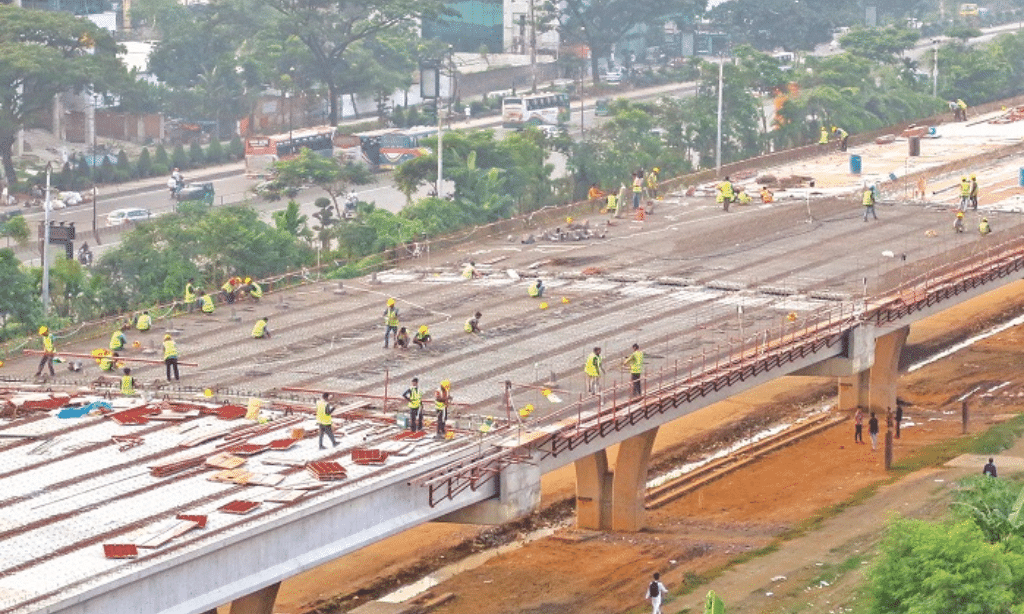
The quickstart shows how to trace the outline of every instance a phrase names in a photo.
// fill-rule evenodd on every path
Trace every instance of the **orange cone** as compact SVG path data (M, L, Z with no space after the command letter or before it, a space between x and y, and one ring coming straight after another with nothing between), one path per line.
M635 217L636 222L637 221L644 221L645 217L645 209L641 207L637 209Z

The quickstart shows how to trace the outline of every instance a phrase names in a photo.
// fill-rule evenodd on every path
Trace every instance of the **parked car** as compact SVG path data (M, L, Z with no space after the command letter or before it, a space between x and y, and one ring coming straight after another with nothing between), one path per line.
M212 182L203 182L201 183L188 183L175 192L174 197L177 202L193 201L200 201L209 205L213 203L214 197L214 187Z
M126 209L117 209L110 212L107 217L107 226L119 226L128 223L132 223L148 220L153 216L149 210L138 208L130 208Z
M616 84L620 83L623 79L623 73L618 70L614 70L616 71L611 71L604 75L604 82L611 84Z

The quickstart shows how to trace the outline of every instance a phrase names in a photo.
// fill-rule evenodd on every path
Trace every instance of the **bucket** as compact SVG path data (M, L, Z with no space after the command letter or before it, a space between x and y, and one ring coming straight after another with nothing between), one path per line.
M1024 187L1024 168L1020 168L1019 171L1019 186Z
M861 174L862 164L861 155L850 155L850 170L851 174L857 175Z

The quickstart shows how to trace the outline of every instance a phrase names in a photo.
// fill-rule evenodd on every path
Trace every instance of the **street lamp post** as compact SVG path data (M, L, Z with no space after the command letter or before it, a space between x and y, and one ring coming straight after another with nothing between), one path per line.
M717 131L715 160L716 166L716 176L721 175L722 147L722 126L723 104L723 82L724 56L720 56L719 61L718 95L717 104Z
M92 228L94 237L94 241L98 244L100 243L98 232L97 221L98 191L96 182L97 146L97 114L99 98L98 94L94 93L92 97L94 102L93 109L92 133L93 139L93 155L91 171L92 187Z
M937 97L938 77L938 57L939 43L938 39L933 39L932 44L933 42L933 97Z
M44 208L44 231L42 257L42 288L41 299L44 316L48 315L50 303L49 278L49 254L50 232L50 213L52 205L51 200L51 183L52 163L48 163L46 167L46 188Z

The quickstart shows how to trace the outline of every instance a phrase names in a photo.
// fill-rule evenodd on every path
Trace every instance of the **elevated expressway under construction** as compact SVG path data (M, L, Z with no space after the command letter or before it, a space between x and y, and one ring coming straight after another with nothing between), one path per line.
M149 335L130 335L145 348L158 348L163 329L173 330L183 360L200 366L182 369L182 385L160 387L163 366L140 367L135 374L157 396L198 405L237 404L260 398L268 426L251 438L253 421L226 428L204 412L139 428L90 414L71 426L48 411L7 412L0 426L0 468L4 468L4 503L0 516L0 612L135 613L202 614L231 601L233 614L271 614L279 581L427 521L498 523L530 512L540 503L540 475L573 462L577 470L577 523L586 528L632 531L644 527L643 494L648 458L660 425L770 380L793 374L837 377L840 411L858 405L881 411L895 404L898 361L910 325L923 318L1024 276L1024 240L1015 160L1024 127L981 122L944 127L916 159L899 158L907 143L855 145L867 174L849 175L846 154L825 153L761 171L816 177L816 187L778 192L776 203L723 210L701 188L691 197L671 192L644 221L582 216L605 236L588 240L519 242L520 236L558 225L538 218L492 237L460 241L364 279L308 283L267 295L261 302L219 306L215 315L179 315L160 320ZM167 476L146 468L225 451L225 441L254 443L285 436L275 425L314 427L309 409L323 390L345 398L335 422L340 446L318 451L314 438L299 439L274 459L254 455L247 466L264 478L258 483L214 482L200 465ZM406 410L399 396L414 376L420 379L430 426L432 391L443 378L451 381L456 403L453 440L422 438L394 448ZM982 210L995 232L981 237L972 218L964 234L953 233L952 192L941 190L967 171L976 172L983 185ZM397 299L403 327L429 326L434 338L428 349L383 349L382 313L388 296ZM641 398L629 398L628 374L618 369L634 342L648 354ZM299 480L303 465L325 461L341 462L348 475L306 491ZM594 346L602 347L608 372L600 395L584 395L583 362ZM152 527L182 514L209 517L202 527L160 542ZM878 221L862 222L861 182L878 178L883 189ZM96 368L89 376L66 372L45 386L87 399ZM107 342L110 326L89 340L74 335L58 340L58 350L83 354ZM103 545L148 543L134 559L106 558ZM354 463L355 451L371 448L396 452L373 465ZM252 340L248 334L256 318L270 316L271 340ZM260 505L245 516L217 512L240 497ZM920 175L934 186L922 201L904 194ZM31 375L35 358L9 360L4 373ZM544 299L529 299L526 285L540 275L548 288ZM12 377L6 398L41 390ZM480 335L463 333L463 322L482 311ZM483 276L464 280L460 267L472 259ZM131 443L124 451L101 443L116 435ZM605 449L620 443L614 474ZM218 436L182 448L197 432ZM537 409L521 420L518 411L528 403ZM114 400L115 411L141 401Z

